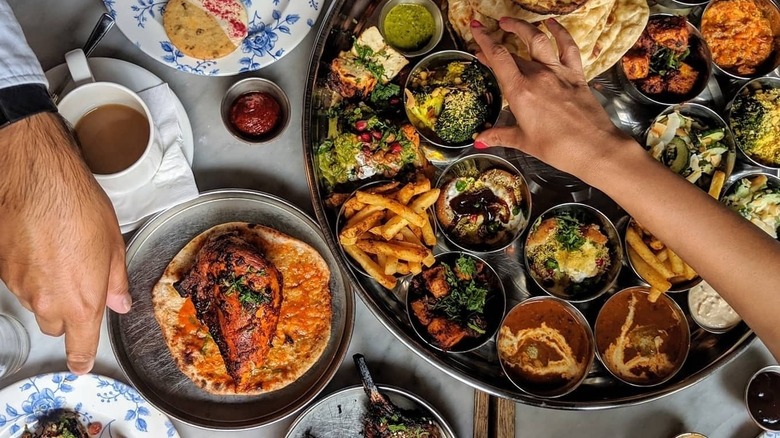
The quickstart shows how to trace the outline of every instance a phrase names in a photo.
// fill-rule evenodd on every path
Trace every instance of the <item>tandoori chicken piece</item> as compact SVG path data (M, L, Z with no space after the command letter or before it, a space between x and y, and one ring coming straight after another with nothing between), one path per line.
M629 80L636 80L646 78L650 72L650 54L646 51L631 50L623 56L622 61L623 68L626 76Z
M670 73L667 78L667 91L676 94L687 94L693 89L700 74L696 70L686 63L682 63L678 70Z
M686 18L682 16L675 16L660 20L649 20L646 31L658 44L662 46L678 52L682 52L688 48L689 31L686 25Z
M181 281L173 285L183 297L190 297L195 305L198 318L208 329L224 360L228 372L240 389L250 384L253 370L265 362L277 326L283 295L281 274L272 263L263 256L259 249L232 233L214 235L198 252L194 265Z
M427 327L428 332L434 339L435 344L445 350L449 350L467 335L467 331L458 324L445 318L437 317L432 319L430 323Z
M447 281L446 276L445 269L442 265L437 267L423 271L422 275L428 290L435 298L442 298L450 293L450 286Z

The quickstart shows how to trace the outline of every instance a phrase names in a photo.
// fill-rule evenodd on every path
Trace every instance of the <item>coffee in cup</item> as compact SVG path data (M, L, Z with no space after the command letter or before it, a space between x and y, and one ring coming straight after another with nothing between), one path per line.
M108 82L95 82L83 51L77 49L66 54L66 62L76 88L62 98L58 106L60 114L75 128L84 159L100 185L109 195L129 192L137 189L150 181L157 172L162 161L163 148L156 134L149 109L140 97L133 91L121 85Z

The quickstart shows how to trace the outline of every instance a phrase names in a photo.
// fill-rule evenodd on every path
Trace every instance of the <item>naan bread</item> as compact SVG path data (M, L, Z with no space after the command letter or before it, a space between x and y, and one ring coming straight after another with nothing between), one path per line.
M589 0L513 0L518 4L525 9L535 13L564 15L573 12Z
M511 0L448 0L448 15L451 24L470 50L476 50L477 46L471 33L470 22L475 19L480 21L496 39L500 41L514 54L520 57L528 58L527 48L515 35L502 31L498 25L498 19L508 16L534 23L544 32L550 36L549 30L540 22L550 17L555 17L570 33L580 49L586 81L590 80L607 70L618 61L640 36L649 16L649 8L645 0L590 0L572 13L559 16L539 14L525 10Z
M218 234L235 232L245 241L257 246L283 275L283 300L278 324L266 362L257 366L252 390L240 391L240 395L253 395L280 389L297 380L315 364L327 346L331 331L331 293L329 288L330 272L326 263L316 250L305 243L270 228L246 223L233 222L216 226L200 234L187 244L171 261L152 292L155 316L171 353L181 371L200 387L213 394L237 394L236 386L228 373L221 355L208 330L197 318L192 300L181 297L172 285L182 278L194 263L196 255L210 237Z

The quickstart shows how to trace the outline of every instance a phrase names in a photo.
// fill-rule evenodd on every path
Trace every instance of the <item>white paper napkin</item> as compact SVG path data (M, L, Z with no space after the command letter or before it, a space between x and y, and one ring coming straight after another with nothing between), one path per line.
M189 164L182 151L183 138L172 93L166 83L139 92L138 94L148 107L157 130L156 134L160 140L164 151L163 158L159 169L151 181L133 192L117 194L107 193L114 207L122 233L130 232L139 226L143 220L153 214L178 204L195 198L199 193Z

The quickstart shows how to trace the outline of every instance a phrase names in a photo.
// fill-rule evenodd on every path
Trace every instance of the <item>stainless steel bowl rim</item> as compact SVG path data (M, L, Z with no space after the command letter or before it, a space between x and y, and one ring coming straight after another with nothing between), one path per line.
M745 76L729 71L717 64L711 55L711 64L717 72L730 78L741 81L755 79L765 77L780 67L780 56L777 55L777 52L780 48L773 47L772 54L776 59L775 65L767 71L760 71L753 75ZM710 0L695 4L697 5L695 6L706 5L701 14L698 29L701 33L701 20L707 13L711 5L720 0ZM780 16L780 7L772 0L759 0L775 9ZM779 35L775 35L775 40ZM678 0L669 0L673 2Z
M403 90L409 89L411 80L415 73L420 67L440 58L449 58L449 62L456 61L474 61L479 62L478 58L470 53L458 50L443 50L428 54L423 58L412 68L403 85ZM432 145L447 149L465 149L474 145L473 139L462 145L449 145L435 141L427 136L411 120L408 114L406 93L404 91L403 100L404 112L409 122L416 130L422 138ZM493 78L493 83L498 84L495 74L491 68L480 63L480 64ZM500 101L502 97L501 91L497 86L496 89L492 90L495 94L495 98ZM500 111L495 114L495 120L487 120L494 126L497 122L500 115Z
M614 223L602 212L596 208L586 204L574 202L568 202L551 207L542 213L530 226L523 249L524 266L526 266L529 275L537 286L550 296L562 299L570 303L583 303L594 300L601 296L613 287L616 282L621 270L624 257L623 250L620 240L620 236ZM606 282L597 292L589 294L587 297L577 299L558 296L543 286L537 278L536 274L530 267L528 256L527 245L532 233L531 230L545 219L553 216L557 210L569 209L568 208L582 209L597 217L601 223L599 224L605 228L609 228L604 230L609 242L614 246L615 252L614 259L610 259L612 263L619 266L613 278ZM610 230L618 240L615 242L609 232Z
M225 93L220 105L220 112L223 124L228 132L236 139L248 144L263 144L271 142L284 133L290 124L291 114L291 108L288 96L284 90L276 83L268 79L257 77L250 77L238 81L231 85ZM235 129L230 122L229 117L230 108L237 98L244 94L255 91L262 92L267 89L271 89L274 99L277 99L280 107L280 119L270 133L270 136L260 136L256 139L246 136ZM236 89L250 84L257 84L261 87L256 87L251 91L246 91L234 96Z
M622 236L625 257L624 258L634 275L646 286L651 286L639 273L635 267L629 251L629 245L626 239L627 234L631 224L636 222L634 218L631 216L626 226L626 230ZM678 285L672 284L667 293L681 293L689 290L702 282L704 280L697 274L697 278L689 281L683 282Z
M503 318L499 327L499 337L500 335L500 328L503 327L510 314L518 310L523 306L529 303L544 301L552 301L561 304L565 309L571 313L584 329L590 343L590 353L584 367L585 371L577 381L564 387L565 390L559 394L549 395L535 393L524 388L511 377L504 362L500 348L496 348L499 359L499 363L508 380L520 390L533 396L552 399L562 397L576 390L588 377L588 371L591 368L596 356L596 343L594 334L587 320L582 312L572 304L560 298L552 296L534 296L523 301L517 304L508 311Z
M686 99L682 99L678 101L663 101L644 93L630 80L625 75L621 57L615 64L619 78L623 84L626 92L633 98L643 103L666 106L684 103L691 100L700 95L707 88L707 84L712 73L713 62L711 53L707 44L700 32L686 17L687 26L691 34L697 38L701 44L704 57L703 61L706 66L706 77L700 80L700 88L696 94ZM661 12L657 13L653 13L649 16L648 21L656 17L665 17L682 16L679 14Z
M727 123L730 129L732 112L734 103L738 97L746 93L760 89L773 88L780 89L780 78L775 77L764 76L747 81L739 88L727 105L725 111ZM765 164L758 161L745 151L736 135L734 135L735 144L742 153L743 156L748 159L751 164L764 169L776 170L780 169L780 164L774 165Z
M485 339L479 344L467 349L455 349L445 350L428 341L419 331L413 319L413 315L410 308L411 303L410 300L409 288L411 281L404 286L406 288L405 309L411 325L413 329L420 339L432 348L450 354L465 353L476 350L486 344L498 334L501 324L497 325L495 331L489 336L485 336ZM487 267L499 286L498 291L502 305L502 315L506 314L507 298L505 288L498 274L489 263L475 254L463 251L448 251L440 253L435 256L437 264L444 257L455 255L464 255L483 263ZM408 275L410 280L417 275ZM427 269L423 266L423 270Z
M532 215L532 195L526 179L522 173L518 168L505 159L492 154L482 153L473 153L475 154L466 155L455 160L451 163L443 170L436 183L436 187L441 189L443 184L450 179L445 180L445 176L449 176L450 171L454 168L454 166L468 160L485 160L495 162L510 169L516 175L520 177L523 185L523 192L526 197L527 209L527 215L525 219L525 224L518 229L515 234L506 244L494 249L486 250L478 250L470 248L458 242L440 222L438 215L434 211L435 222L447 240L454 246L462 250L477 254L488 254L500 252L504 250L510 246L521 237L524 232L528 229Z
M378 28L384 38L384 21L387 15L395 6L403 4L416 4L421 5L427 9L432 15L436 29L429 42L419 49L413 51L409 51L395 47L390 44L394 49L406 57L415 57L425 55L434 49L439 43L443 37L445 25L441 10L436 3L431 0L389 0L382 8L380 12L379 24Z
M686 348L681 360L674 371L659 381L648 384L644 384L628 381L617 375L607 364L601 354L600 348L596 344L596 354L599 360L608 372L619 381L634 387L645 388L656 387L665 383L671 379L683 368L689 354L691 341L690 328L685 314L676 301L663 294L658 298L665 301L680 318L681 324L684 326L686 335ZM595 334L598 321L608 303L623 293L639 292L645 294L649 294L649 288L644 286L633 286L621 290L612 295L604 304L600 310L594 323L594 334Z

